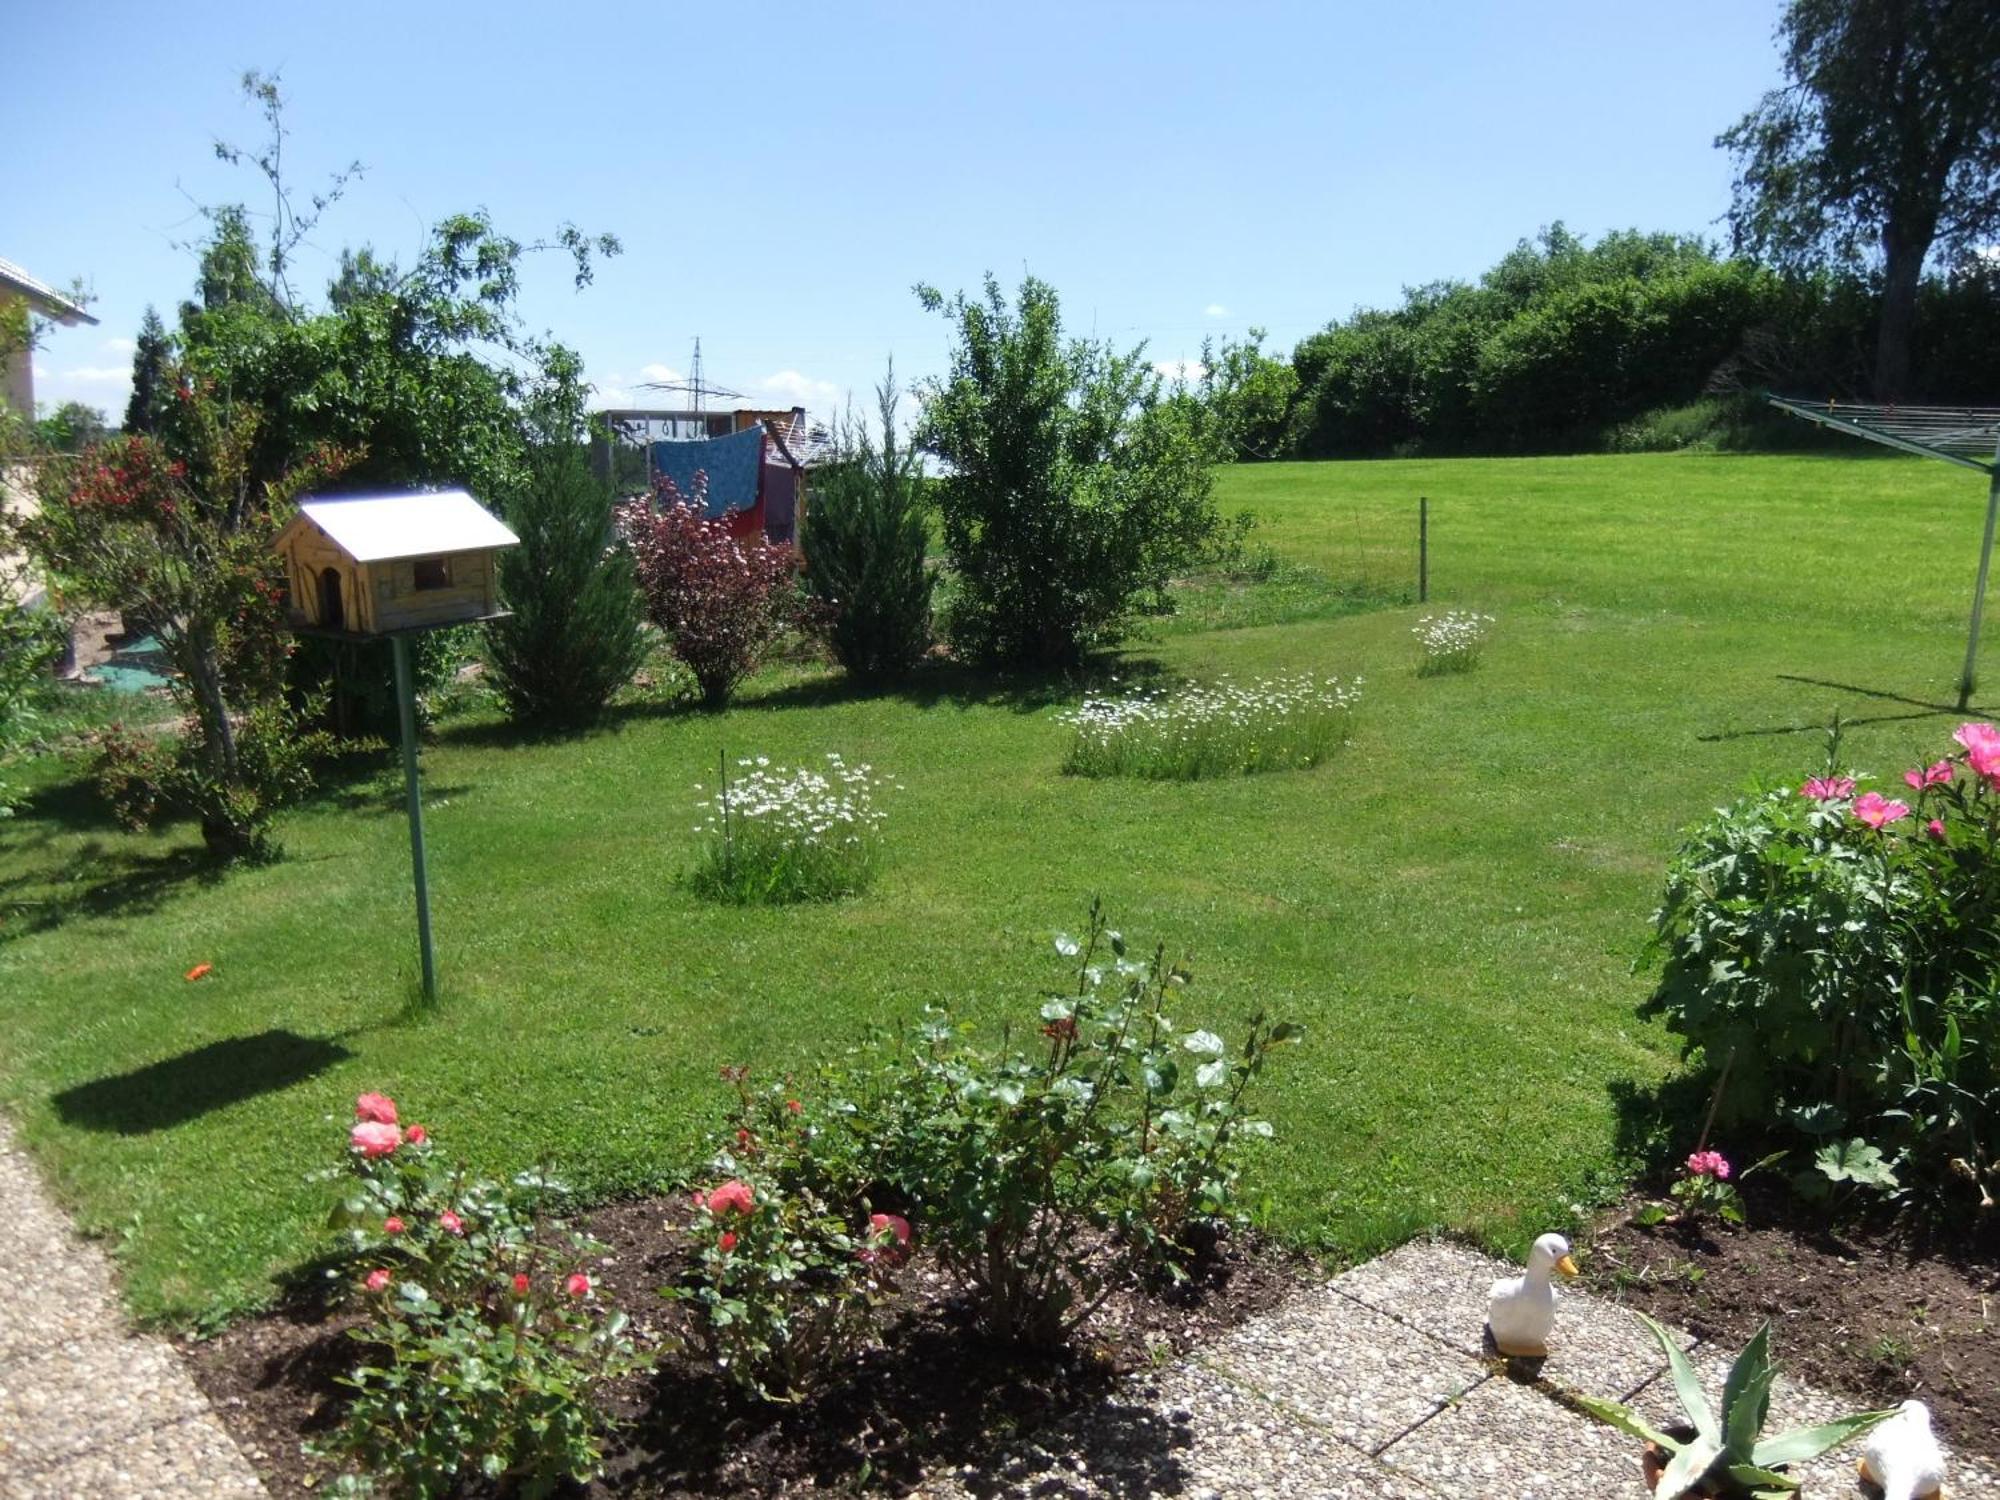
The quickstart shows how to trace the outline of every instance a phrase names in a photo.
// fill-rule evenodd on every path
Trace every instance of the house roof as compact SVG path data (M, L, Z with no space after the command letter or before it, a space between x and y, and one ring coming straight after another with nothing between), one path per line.
M23 297L39 312L65 325L72 326L78 323L95 325L99 321L71 299L33 276L13 262L0 258L0 288L11 290Z
M299 506L301 516L315 525L355 561L365 563L499 548L518 544L519 538L464 490L370 496L345 496L306 499Z

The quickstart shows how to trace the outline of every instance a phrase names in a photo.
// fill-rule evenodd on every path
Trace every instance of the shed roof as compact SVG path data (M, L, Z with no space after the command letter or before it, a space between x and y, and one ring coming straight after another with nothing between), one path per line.
M365 563L499 548L518 544L519 538L466 491L454 490L374 496L328 497L302 500L299 511L356 561Z
M13 262L0 258L0 288L9 289L24 297L38 311L62 324L73 326L78 323L94 325L99 321L70 298L32 275Z

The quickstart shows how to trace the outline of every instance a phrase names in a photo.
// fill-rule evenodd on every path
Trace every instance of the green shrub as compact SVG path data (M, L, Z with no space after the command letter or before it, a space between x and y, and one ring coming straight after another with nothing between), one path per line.
M18 608L11 603L11 581L0 568L0 820L12 816L14 800L5 777L6 765L30 742L39 724L41 704L50 687L49 669L61 649L62 639L59 623L50 611ZM0 531L0 549L6 546L5 531Z
M1058 953L1076 965L1073 983L1039 1006L1039 1047L977 1047L945 1009L931 1009L875 1096L879 1121L860 1125L876 1139L878 1169L911 1206L919 1230L972 1295L984 1326L993 1336L1047 1349L1065 1341L1143 1264L1176 1272L1206 1234L1238 1217L1239 1143L1271 1131L1248 1113L1247 1097L1274 1048L1300 1036L1300 1028L1253 1015L1236 1047L1207 1030L1181 1031L1164 1011L1169 994L1179 995L1191 976L1159 949L1148 959L1134 959L1094 902L1084 937L1057 939Z
M1737 801L1694 830L1672 863L1648 956L1659 965L1658 983L1643 1012L1661 1016L1718 1078L1718 1120L1760 1120L1812 1156L1798 1180L1811 1191L1862 1184L1925 1197L1967 1193L1991 1203L2000 1130L2000 1000L1994 978L2000 955L2000 731L1968 724L1957 733L1963 751L1907 772L1911 801L1890 800L1832 769L1797 788L1770 788Z
M811 494L800 525L800 548L805 560L805 585L815 605L816 628L847 672L866 681L893 679L906 675L922 658L930 644L933 580L926 563L928 528L920 457L914 450L899 446L896 433L897 389L892 368L877 391L881 428L880 443L863 428L844 432L841 461L814 471Z
M1090 699L1066 718L1075 733L1062 768L1066 774L1188 780L1315 767L1343 742L1361 684L1303 675L1236 684L1227 680L1170 693L1163 690L1136 693L1122 698Z
M612 695L634 675L645 653L644 614L629 554L613 545L612 496L592 475L583 446L561 440L531 451L526 479L511 496L505 513L521 544L499 554L499 580L510 615L487 626L487 648L495 685L512 719L531 726L572 727L598 719Z
M1064 337L1056 292L1029 276L1012 307L990 275L982 297L945 299L932 289L919 288L926 307L943 312L955 330L951 371L927 392L919 442L947 466L937 483L944 547L957 580L945 626L954 647L968 656L1009 666L1073 666L1086 650L1118 640L1138 603L1163 597L1167 584L1198 552L1219 524L1212 497L1213 421L1194 395L1162 395L1162 382L1139 348L1121 353L1104 344Z
M606 1384L638 1367L621 1313L602 1314L584 1263L604 1248L541 1216L550 1185L528 1176L502 1186L444 1165L424 1126L400 1124L394 1101L373 1092L357 1099L344 1187L331 1220L345 1244L347 1272L363 1298L364 1317L350 1332L365 1352L341 1382L352 1391L338 1428L312 1448L316 1456L359 1466L332 1485L334 1493L373 1494L379 1486L419 1498L454 1494L475 1477L530 1495L547 1495L562 1481L584 1482L598 1474L609 1418L601 1399Z

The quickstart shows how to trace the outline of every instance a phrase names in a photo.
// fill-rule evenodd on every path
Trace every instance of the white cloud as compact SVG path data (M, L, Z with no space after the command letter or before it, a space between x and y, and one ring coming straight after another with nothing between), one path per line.
M105 340L102 346L106 351L119 354L130 355L136 351L136 345L133 340L121 337L113 337Z
M1200 381L1207 373L1207 369L1200 361L1182 360L1172 361L1155 361L1152 368L1167 381Z
M643 381L662 383L683 381L685 377L680 371L663 363L653 362L640 368L639 374Z
M61 379L87 386L126 384L132 375L128 366L80 366L64 370Z
M830 407L837 403L843 389L834 382L808 377L795 370L785 369L756 381L756 389L765 395L774 396L795 405Z
M46 379L49 374L47 366L37 363L31 363L31 376L38 381Z
M1228 309L1224 305L1217 303L1210 303L1204 309L1204 316L1211 318L1221 318L1228 315Z

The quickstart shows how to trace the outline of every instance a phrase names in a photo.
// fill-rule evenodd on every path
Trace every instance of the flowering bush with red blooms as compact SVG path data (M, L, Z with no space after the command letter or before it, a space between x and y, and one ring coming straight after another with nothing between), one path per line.
M1660 978L1642 1013L1662 1016L1717 1080L1716 1118L1727 1124L1763 1126L1793 1152L1794 1183L1811 1197L1868 1186L1905 1199L1992 1205L2000 1180L2000 998L1994 978L2000 926L2000 728L1969 722L1898 773L1888 794L1840 765L1838 732L1822 773L1758 789L1694 829L1671 865L1650 951Z
M348 1138L348 1187L332 1218L348 1244L347 1270L368 1314L351 1333L366 1351L343 1382L353 1391L340 1427L313 1450L321 1457L360 1468L329 1486L334 1493L369 1493L378 1482L419 1497L457 1493L474 1476L542 1494L562 1480L582 1482L598 1473L609 1419L601 1400L605 1384L638 1367L622 1313L604 1313L583 1264L605 1248L539 1215L552 1184L525 1176L504 1187L444 1166L425 1127L401 1122L395 1101L373 1091L359 1096Z
M690 669L709 708L724 707L740 681L758 666L798 610L798 559L790 545L732 538L725 523L704 518L705 476L697 475L695 497L685 501L670 480L662 480L655 506L637 500L619 508L617 525L629 548L651 621L668 636L672 651Z
M40 470L41 509L22 529L25 545L74 602L112 606L154 633L174 672L169 682L185 720L178 742L109 735L100 758L99 777L121 818L141 823L166 810L197 817L210 850L227 859L272 853L267 831L272 810L310 785L310 760L331 748L330 740L310 733L282 696L284 664L293 647L282 608L283 570L271 544L297 493L343 468L349 456L333 449L317 450L276 480L253 480L251 458L261 423L256 411L218 399L203 383L183 381L168 432L172 446L153 436L120 437Z

